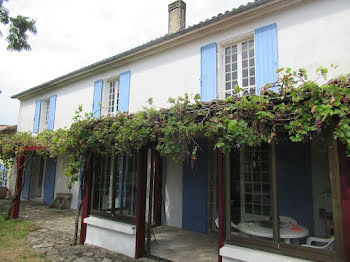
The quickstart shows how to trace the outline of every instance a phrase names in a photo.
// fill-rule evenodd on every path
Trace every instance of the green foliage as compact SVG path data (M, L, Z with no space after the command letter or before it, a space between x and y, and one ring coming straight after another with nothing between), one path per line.
M7 168L7 169L13 164L13 160L17 157L15 156L28 154L29 153L25 150L28 146L35 145L36 143L36 138L32 136L33 135L29 132L19 132L14 134L10 134L0 135L0 158L4 163Z
M94 119L91 114L82 114L82 107L79 106L70 128L42 132L33 138L30 133L18 133L12 136L0 136L0 158L8 162L18 154L25 154L25 146L34 145L42 147L37 153L51 157L66 156L65 174L69 177L70 184L77 180L79 171L83 163L82 157L86 158L94 154L127 154L138 150L143 146L154 146L162 156L170 154L177 160L181 160L185 158L196 159L196 153L201 149L196 140L205 136L214 142L214 148L227 152L243 144L257 146L263 143L274 143L280 138L288 137L292 142L302 142L311 140L316 137L325 138L332 137L347 145L350 153L350 77L343 75L322 85L307 79L307 72L303 69L293 72L291 68L278 69L281 78L275 83L267 84L263 89L260 96L230 97L223 101L213 101L209 103L202 103L198 94L192 100L187 94L183 97L169 98L170 108L162 110L158 110L152 107L153 100L149 99L150 106L135 114L118 113L117 115ZM317 71L326 79L327 69L321 68ZM278 93L271 91L274 86L280 88Z
M35 20L29 18L21 15L17 15L16 17L11 17L8 10L3 6L4 0L0 0L0 23L6 26L9 28L7 37L6 38L8 45L7 49L10 51L20 51L24 50L28 51L32 49L28 43L28 37L27 32L31 32L32 34L36 34L37 30L35 24ZM0 32L0 38L2 35L1 30Z

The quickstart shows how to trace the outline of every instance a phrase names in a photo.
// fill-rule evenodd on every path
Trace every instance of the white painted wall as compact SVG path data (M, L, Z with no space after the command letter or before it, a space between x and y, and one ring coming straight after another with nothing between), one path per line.
M263 17L256 18L247 23L235 25L230 28L177 47L141 59L130 64L101 73L97 73L62 87L58 87L54 89L21 101L18 125L18 131L32 131L35 105L36 100L49 98L52 94L57 94L55 129L71 125L75 110L79 104L83 105L84 112L92 112L93 88L94 82L99 79L108 80L115 78L122 72L131 70L130 107L130 112L139 111L149 98L153 97L155 105L161 107L167 106L168 97L182 96L186 93L195 94L200 92L200 47L216 41L220 47L224 45L231 39L233 43L243 35L253 33L255 29L276 22L278 31L279 65L283 67L290 66L294 68L302 67L312 71L321 66L329 66L333 64L340 66L334 72L333 76L342 73L350 72L350 54L347 43L350 37L350 28L346 22L350 14L350 2L346 0L331 1L323 0L307 0L299 4Z
M135 258L136 243L136 227L132 225L100 218L92 216L84 219L84 221L87 225L87 229L86 238L85 244L88 244L100 247L116 252L126 255L130 257Z
M162 197L163 201L162 206L162 224L177 227L182 229L182 173L182 164L176 162L172 160L171 156L166 156L163 160L163 171L162 178L163 184Z
M68 193L72 194L71 207L72 209L76 209L77 207L78 191L79 183L77 182L73 185L71 189L68 188L68 180L63 171L64 170L65 162L65 158L61 157L57 159L56 170L55 188L54 190L55 198L57 193Z

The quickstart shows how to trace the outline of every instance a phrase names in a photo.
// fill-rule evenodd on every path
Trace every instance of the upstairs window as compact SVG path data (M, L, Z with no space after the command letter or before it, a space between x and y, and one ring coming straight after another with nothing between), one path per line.
M118 111L119 99L119 80L115 79L117 80L108 81L106 86L107 86L106 94L105 94L108 99L108 101L105 101L107 105L107 110L108 114L113 114Z
M44 99L46 100L42 100L42 102L40 116L39 130L40 132L48 128L49 109L50 107L50 99Z
M244 95L248 95L255 94L255 59L254 44L254 40L250 40L243 42L239 43L226 47L224 53L224 68L225 74L224 78L225 88L225 98L230 96L235 97L240 97ZM242 90L237 93L235 89L235 85L238 85Z
M37 133L42 131L46 129L53 130L54 130L56 103L57 95L53 95L48 98L41 100L37 100L35 103L34 120L33 133Z

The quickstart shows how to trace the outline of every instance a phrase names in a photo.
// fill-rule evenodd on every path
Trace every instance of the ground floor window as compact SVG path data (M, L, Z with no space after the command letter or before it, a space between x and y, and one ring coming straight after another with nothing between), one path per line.
M92 210L104 215L111 216L123 215L130 216L135 216L136 210L137 182L137 154L132 154L115 155L113 154L103 156L98 154L95 158L94 165L93 192L92 197Z
M227 216L231 222L231 236L226 237L232 241L236 240L241 243L259 243L263 246L274 246L278 249L283 248L313 253L318 252L331 255L341 247L341 239L336 239L335 224L332 202L332 191L327 143L323 142L299 143L280 142L275 145L264 145L257 147L242 146L237 150L231 152L229 159L229 172L230 190L226 193L229 198L230 212Z

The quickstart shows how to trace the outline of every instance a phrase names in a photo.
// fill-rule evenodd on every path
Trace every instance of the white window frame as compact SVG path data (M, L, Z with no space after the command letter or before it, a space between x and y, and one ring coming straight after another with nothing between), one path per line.
M271 165L272 161L271 158L272 150L271 146L268 146L267 151L260 148L254 149L249 149L245 146L243 146L240 153L240 160L241 164L240 171L241 192L240 190L241 198L241 221L258 221L268 219L269 215L263 213L263 211L259 212L254 211L254 207L258 207L259 205L261 211L267 205L272 212L272 174ZM256 162L265 162L270 164L269 170L260 171L259 174L261 177L263 172L268 172L270 181L264 181L262 176L260 182L254 180L254 173L249 170L245 170L245 163L249 162L245 157L246 151L255 152L259 154L266 153L267 155L267 160L251 159L252 164L255 165ZM270 188L269 194L270 202L268 206L263 200L264 196L268 193L263 192L263 184L265 184L268 183ZM254 185L259 184L261 189L260 194L255 192ZM252 212L246 211L246 205L247 203L251 204L252 208ZM250 173L251 177L250 181L246 181L245 177L245 173ZM250 184L252 188L250 192L246 192L246 184ZM254 202L254 197L260 197L260 204ZM251 196L251 200L249 203L246 199L247 194Z
M47 99L42 99L40 112L39 125L39 132L46 130L48 127L49 107L50 109L50 98L45 98Z
M238 84L241 89L243 89L242 80L242 76L243 72L242 67L242 43L252 40L254 41L254 55L255 77L255 83L254 87L256 88L256 55L255 57L256 50L255 46L254 31L246 34L220 42L218 45L218 60L217 64L218 72L218 88L217 86L218 99L222 99L222 100L226 99L226 85L225 77L226 73L225 66L225 49L232 46L237 45L238 48L237 53L237 61L238 71L237 69L238 77ZM244 92L242 90L239 94L240 98ZM250 88L253 86L248 86L244 88ZM248 69L249 71L249 66Z
M102 114L105 115L116 115L117 111L118 113L119 99L119 87L120 81L119 77L117 78L113 78L104 80L103 89L102 108ZM114 83L115 81L114 100L113 110L111 110L110 105L110 94L111 84Z

